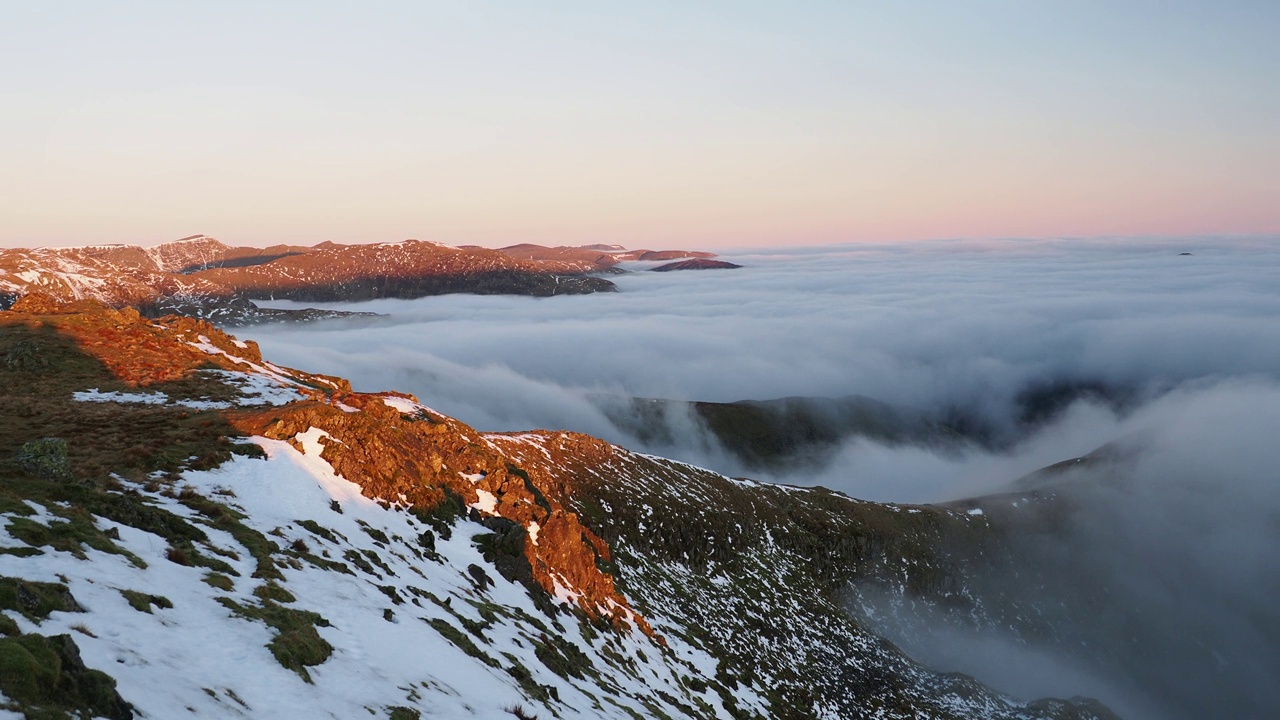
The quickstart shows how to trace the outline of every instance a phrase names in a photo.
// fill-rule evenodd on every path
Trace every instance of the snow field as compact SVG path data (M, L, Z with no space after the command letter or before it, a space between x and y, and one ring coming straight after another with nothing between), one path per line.
M258 606L255 558L228 533L200 523L217 555L239 573L232 591L215 590L203 580L210 571L167 561L168 542L158 536L96 517L99 528L119 531L119 546L147 563L143 570L126 557L85 548L87 561L54 550L35 557L0 555L0 574L47 582L65 582L86 613L55 612L39 625L9 611L24 632L73 635L87 665L116 677L120 694L145 718L214 717L332 718L383 717L396 705L416 709L425 717L510 719L506 708L521 705L535 715L551 717L551 709L528 697L507 669L519 661L537 684L553 688L560 701L551 703L559 717L624 718L655 715L646 703L676 718L682 714L654 694L659 689L690 704L693 694L681 679L695 673L714 678L716 660L679 641L666 651L644 635L585 630L572 613L546 617L522 586L503 579L484 559L472 539L490 531L464 519L454 526L451 539L435 538L436 561L421 551L417 537L431 528L400 508L384 506L360 494L358 486L338 476L319 455L328 434L314 428L296 437L304 452L284 442L255 437L268 459L237 458L212 471L186 472L180 485L246 514L245 522L285 548L300 540L310 553L350 566L351 575L297 561L281 563L283 587L297 598L284 606L319 613L331 624L316 630L335 650L324 663L307 668L314 685L279 664L266 646L277 632L263 622L236 616L217 599ZM589 658L600 677L562 678L540 661L535 642L545 635L570 642ZM499 665L495 668L461 650L430 624L446 622ZM166 597L174 606L140 613L120 594L125 589ZM200 516L174 498L151 494L152 501L197 523ZM472 565L485 569L492 584L481 590L466 569ZM38 512L29 519L47 524L59 520L44 508L33 506ZM698 697L728 718L711 692ZM485 641L466 631L461 618L482 629ZM0 532L0 546L15 546L18 541ZM315 534L299 523L309 521L326 532Z

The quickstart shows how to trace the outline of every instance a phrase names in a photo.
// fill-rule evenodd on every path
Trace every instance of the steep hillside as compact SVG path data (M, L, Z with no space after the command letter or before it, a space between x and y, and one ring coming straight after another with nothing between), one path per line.
M964 677L933 673L868 631L844 609L861 587L982 612L982 602L964 582L970 568L999 556L1001 541L983 516L960 509L875 505L828 492L735 480L570 433L484 434L399 393L355 394L345 381L275 366L244 343L197 319L155 319L89 302L67 305L33 294L0 318L0 643L1 707L31 717L359 717L1046 718L1107 718L1111 713L1090 700L1018 702Z

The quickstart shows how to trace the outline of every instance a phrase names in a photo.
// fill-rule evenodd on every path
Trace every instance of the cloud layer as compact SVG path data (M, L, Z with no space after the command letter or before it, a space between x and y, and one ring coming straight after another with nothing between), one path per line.
M1280 384L1269 378L1188 383L1112 426L1126 452L1116 465L1078 469L1059 479L1054 488L1072 510L1065 523L1021 537L1022 562L974 582L996 589L989 597L1035 607L1050 620L1054 642L1029 642L987 628L979 632L934 613L900 607L898 619L907 628L882 627L913 656L941 670L959 670L1023 698L1085 694L1098 697L1129 720L1195 719L1210 717L1264 718L1280 716L1280 694L1275 693L1274 678L1280 675L1280 614L1274 600L1280 588L1280 484L1275 481L1280 462Z
M594 393L722 402L795 396L835 397L858 394L940 415L957 408L1000 429L1014 425L1018 395L1030 386L1059 382L1099 382L1152 395L1192 379L1280 374L1280 253L1277 241L1090 241L946 242L729 253L725 258L748 266L740 270L621 276L619 294L555 298L452 296L352 305L390 315L381 322L259 327L251 333L274 360L349 377L359 390L402 389L481 429L563 428L591 433L632 447L660 451L737 475L747 472L700 437L685 433L673 446L648 447L614 427L587 398ZM844 449L841 469L853 459L859 472L783 474L778 479L804 484L818 482L867 498L912 501L944 499L968 492L968 486L917 485L903 468L920 466L920 475L996 476L1033 470L1036 463L1079 455L1106 440L1106 417L1097 416L1052 433L1051 447L1024 444L1014 456L1027 458L1006 470L982 465L1007 459L936 458L919 452L878 450L862 443Z
M731 474L746 474L693 421L675 417L673 443L649 447L615 427L589 399L594 394L714 401L787 397L863 395L944 418L959 411L1006 435L1003 444L934 450L849 439L820 465L779 472L771 479L831 487L861 498L925 503L1001 490L1021 475L1118 440L1142 449L1118 476L1080 477L1073 494L1080 510L1064 532L1035 547L1033 561L1059 579L1061 596L1078 587L1106 587L1110 601L1083 615L1066 612L1057 622L1067 645L1085 643L1096 655L947 630L905 644L915 655L943 669L964 671L1016 695L1096 694L1130 717L1274 716L1280 709L1272 684L1280 672L1280 618L1274 606L1280 557L1280 444L1280 241L1274 240L951 242L729 253L743 270L621 276L618 294L544 299L458 296L353 305L389 315L373 323L331 322L250 330L272 360L349 377L359 390L402 389L482 429L566 428L700 463ZM1125 405L1078 400L1043 425L1019 425L1019 398L1028 388L1086 382L1127 391Z

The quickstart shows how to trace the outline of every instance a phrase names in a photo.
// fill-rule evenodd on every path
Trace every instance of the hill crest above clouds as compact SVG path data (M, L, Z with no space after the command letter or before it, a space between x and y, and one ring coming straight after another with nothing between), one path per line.
M651 251L604 251L588 248L546 248L526 244L500 250L472 247L458 248L427 241L343 245L327 242L312 246L232 247L208 236L196 235L152 247L128 245L92 245L79 247L0 250L0 297L5 305L34 290L65 302L92 298L114 307L134 306L152 316L172 312L234 324L280 319L310 319L335 313L269 310L257 307L253 300L286 299L314 302L354 301L384 297L410 298L451 293L506 294L545 296L615 291L613 283L596 275L615 271L619 261L645 258ZM664 250L661 256L704 257L709 253Z

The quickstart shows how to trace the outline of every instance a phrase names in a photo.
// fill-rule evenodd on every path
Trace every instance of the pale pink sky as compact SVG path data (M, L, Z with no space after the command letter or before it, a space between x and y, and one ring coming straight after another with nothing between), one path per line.
M759 4L654 2L624 10L593 3L440 2L380 3L377 12L334 4L215 3L200 7L155 2L10 4L0 11L0 63L9 68L0 131L0 246L163 241L202 232L235 244L392 241L415 236L458 245L619 243L630 246L724 246L952 237L1280 234L1280 14L1271 3L1170 2L1157 16L1128 3L1101 3L936 2Z

